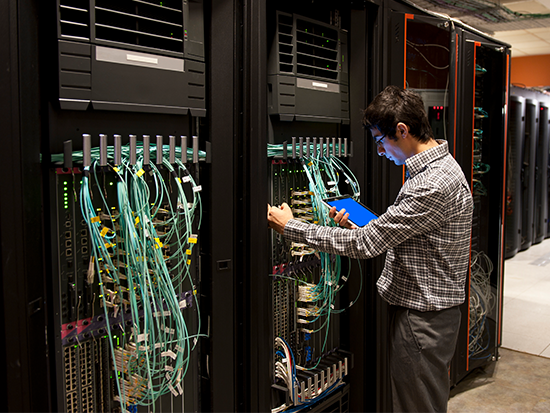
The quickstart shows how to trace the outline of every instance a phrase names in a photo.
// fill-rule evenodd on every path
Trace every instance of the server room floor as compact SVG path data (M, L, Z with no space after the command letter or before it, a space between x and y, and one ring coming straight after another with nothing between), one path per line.
M550 270L550 239L545 240L505 261L503 325L503 338L499 361L488 365L471 373L451 391L448 413L475 412L479 413L508 412L550 412Z

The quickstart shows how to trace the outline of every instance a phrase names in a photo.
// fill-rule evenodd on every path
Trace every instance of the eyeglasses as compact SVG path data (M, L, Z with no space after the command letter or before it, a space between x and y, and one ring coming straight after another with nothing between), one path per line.
M381 135L380 139L379 139L375 140L375 144L376 144L378 148L382 147L383 143L382 141L385 139L386 135L387 134L382 134L384 135ZM376 137L374 138L376 139Z

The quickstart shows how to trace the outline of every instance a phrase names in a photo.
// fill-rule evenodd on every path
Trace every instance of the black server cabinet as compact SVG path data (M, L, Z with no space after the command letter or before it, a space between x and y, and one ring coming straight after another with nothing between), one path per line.
M519 250L521 243L521 227L522 185L522 145L524 133L525 121L525 99L519 96L514 95L510 96L508 127L506 177L506 219L505 228L506 232L505 241L505 259L513 257Z
M457 158L470 182L474 200L474 210L471 247L471 268L466 287L467 300L463 308L463 325L468 325L468 331L461 331L451 372L451 383L457 383L470 371L489 362L497 361L502 329L502 295L504 264L504 239L507 132L507 115L510 56L510 48L476 32L464 30L461 37L459 87L462 104L457 126L457 142L463 148Z
M517 185L518 193L515 197L515 202L519 202L519 207L515 204L514 209L519 214L520 250L524 250L548 237L548 221L550 192L548 188L550 175L548 165L549 151L548 147L549 133L548 109L550 104L550 98L539 90L522 87L515 86L511 87L511 106L518 106L513 102L521 102L523 107L522 114L523 129L514 131L514 124L510 123L509 131L513 134L515 149L514 155L520 157L517 162L521 163L520 174L513 170L507 173L509 185L511 179L521 179ZM511 229L507 223L507 237ZM531 238L528 239L527 231L531 231ZM514 174L513 178L510 173Z
M535 188L533 244L541 243L546 237L547 233L548 219L548 161L549 142L548 117L549 105L545 102L539 102L538 116L539 122L535 166Z
M509 48L478 32L453 20L447 20L437 15L395 2L388 2L386 8L389 14L387 32L391 63L388 68L390 74L389 83L413 89L423 96L435 138L448 140L450 151L461 165L467 178L471 183L476 205L472 235L472 264L478 264L488 256L492 262L481 263L485 276L485 289L490 295L487 305L487 322L476 333L483 332L482 346L475 351L471 337L476 327L468 322L478 309L470 306L475 281L470 275L466 287L466 300L461 309L463 315L456 352L451 368L451 385L457 384L472 368L497 358L500 336L504 235L504 193L506 134L506 120L504 116L507 100ZM491 188L491 194L485 193L485 188ZM478 259L479 249L485 253ZM490 75L484 76L485 71L491 71ZM483 133L490 138L482 139Z
M536 172L536 157L538 137L538 128L539 124L538 113L538 101L534 99L526 99L525 120L525 132L522 144L522 158L523 162L522 175L523 188L522 201L521 251L528 249L533 244L535 220L534 222L535 204Z
M42 109L44 126L43 146L45 227L50 239L46 244L48 271L53 410L60 411L148 411L150 407L165 411L201 410L201 353L210 310L201 306L201 296L208 293L201 285L199 218L185 215L199 205L201 170L209 170L204 164L206 99L203 6L201 1L131 2L74 2L63 0L41 6L45 22L41 44L44 52Z
M323 7L312 9L289 3L274 2L268 4L266 17L268 46L267 73L268 101L268 133L266 143L285 146L279 155L268 155L268 173L269 203L276 206L286 202L293 208L295 216L305 219L315 219L313 189L304 172L310 165L312 173L319 159L330 163L345 161L353 151L350 140L349 63L350 9L344 4L337 8ZM326 266L328 261L340 262L340 257L330 257L326 254L314 254L303 247L292 245L273 232L270 237L269 283L271 294L269 313L272 319L270 330L272 357L269 367L272 382L270 408L274 409L286 403L287 408L312 406L314 410L324 408L317 404L336 391L342 401L337 411L349 411L349 397L358 398L349 379L349 372L354 368L353 355L350 351L348 310L339 315L345 304L356 301L348 287L336 295L327 315L313 315L317 310L310 306L316 302L304 296L304 287L294 279L307 280L310 286L319 285L338 273ZM274 367L285 362L288 356L280 357L283 348L291 353L295 364L311 369L296 373L296 384L285 385ZM352 268L349 277L358 277L358 268ZM310 394L309 387L313 381L316 391ZM322 178L327 186L329 180L327 175ZM322 176L324 167L318 171Z
M224 67L211 65L209 78L212 83L209 131L212 136L212 168L210 181L215 189L225 195L226 203L212 203L211 220L212 311L209 374L211 385L211 409L215 411L241 410L267 411L287 401L285 386L275 382L274 363L280 361L273 332L284 330L293 323L294 303L284 296L295 290L295 284L284 281L288 274L273 274L283 266L273 269L272 234L265 226L265 208L275 192L285 194L303 181L298 147L294 158L290 145L286 157L267 157L267 142L281 144L302 137L302 149L307 137L323 137L325 151L328 137L331 152L347 139L349 153L339 158L349 164L363 186L365 171L365 154L372 150L360 125L360 109L366 106L369 79L376 70L367 63L377 48L375 22L379 21L380 7L373 5L353 11L348 5L311 7L290 2L254 2L244 3L212 2L210 35L212 59L223 59ZM331 321L330 343L323 354L315 338L288 338L294 340L293 351L303 362L320 355L322 364L338 376L347 369L346 385L316 401L320 404L306 407L316 410L347 411L377 410L376 379L380 336L376 335L374 281L370 279L370 263L362 263L364 287L355 305ZM360 290L360 276L354 263L347 292L343 290L340 304L352 302ZM299 373L299 394L305 395L301 382L316 381L315 374ZM284 300L290 313L275 311ZM361 196L369 197L370 187ZM290 201L281 195L278 202ZM354 83L356 90L347 90ZM328 70L319 66L323 61ZM282 190L271 191L274 186Z

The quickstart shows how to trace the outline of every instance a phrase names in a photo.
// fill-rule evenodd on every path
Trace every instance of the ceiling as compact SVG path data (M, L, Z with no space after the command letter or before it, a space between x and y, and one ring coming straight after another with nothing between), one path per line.
M468 0L464 1L444 0L412 0L414 4L428 11L445 14L511 45L513 57L550 54L550 0Z

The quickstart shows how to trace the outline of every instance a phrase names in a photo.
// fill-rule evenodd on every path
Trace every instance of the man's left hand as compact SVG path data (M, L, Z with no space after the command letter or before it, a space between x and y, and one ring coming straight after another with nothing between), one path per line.
M284 234L284 228L286 224L289 220L293 219L293 214L291 209L287 203L283 203L280 207L271 206L268 204L267 216L268 222L268 226L276 231L281 234Z

